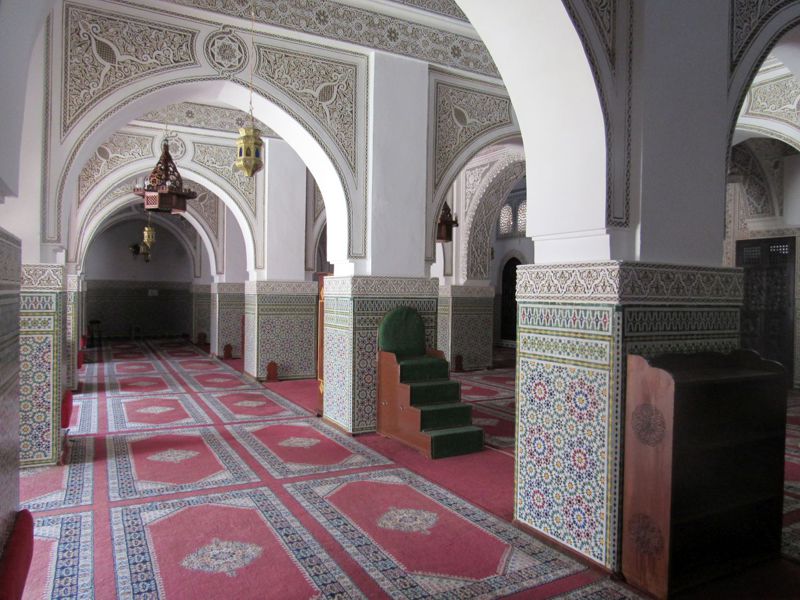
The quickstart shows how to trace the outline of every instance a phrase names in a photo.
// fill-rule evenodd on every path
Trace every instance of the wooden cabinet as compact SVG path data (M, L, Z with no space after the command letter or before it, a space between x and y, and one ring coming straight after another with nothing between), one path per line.
M785 373L778 363L766 361L753 352L739 351L729 354L664 355L648 361L638 356L628 355L625 428L622 541L622 571L629 583L661 598L685 588L780 553L786 408Z

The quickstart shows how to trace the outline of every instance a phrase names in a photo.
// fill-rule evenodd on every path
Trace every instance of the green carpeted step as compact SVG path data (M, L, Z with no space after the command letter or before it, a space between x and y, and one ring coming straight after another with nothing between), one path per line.
M449 365L447 361L441 358L429 356L423 356L406 359L400 361L400 381L404 383L415 381L425 381L441 379L447 379L449 376Z
M466 454L482 450L484 432L480 427L472 426L463 426L465 427L450 428L424 432L431 437L431 457L434 459Z
M439 380L418 382L411 382L407 384L410 386L410 401L412 406L418 406L432 404L455 403L460 401L460 386L459 382L446 379Z
M458 403L436 404L419 407L421 414L421 430L427 430L466 426L471 424L471 419L472 407L466 403Z

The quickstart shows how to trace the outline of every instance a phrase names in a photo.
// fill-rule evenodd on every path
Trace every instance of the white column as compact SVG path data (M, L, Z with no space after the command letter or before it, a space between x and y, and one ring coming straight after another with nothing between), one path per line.
M428 78L427 65L418 61L376 52L372 55L370 64L371 78L369 150L369 275L420 277L425 275L425 222Z

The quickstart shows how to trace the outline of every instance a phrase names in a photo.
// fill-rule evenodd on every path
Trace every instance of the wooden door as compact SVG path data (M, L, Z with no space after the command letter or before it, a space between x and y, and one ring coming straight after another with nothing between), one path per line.
M744 301L741 326L742 348L756 350L762 357L780 362L786 369L791 381L794 356L794 333L795 237L737 241L736 265L744 269Z
M516 336L517 317L516 288L516 281L517 267L521 262L515 258L510 258L503 267L502 280L501 317L501 339L516 341Z

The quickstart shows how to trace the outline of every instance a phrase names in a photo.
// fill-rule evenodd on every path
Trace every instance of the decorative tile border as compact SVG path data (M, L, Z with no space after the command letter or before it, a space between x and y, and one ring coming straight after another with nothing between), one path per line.
M19 380L20 408L20 465L32 466L56 463L61 451L60 417L64 378L65 317L64 268L56 265L23 265L19 328L20 332L20 376Z
M210 341L212 354L223 357L225 345L230 344L233 358L240 358L242 353L242 321L245 311L244 283L212 283L210 296L211 326Z
M334 296L359 297L436 297L438 293L438 279L386 277L374 276L348 276L346 277L326 277L324 284L326 298Z
M575 263L544 265L522 265L518 270L517 301L529 300L539 302L569 302L643 304L741 304L743 297L742 271L738 269L609 261L593 263Z

